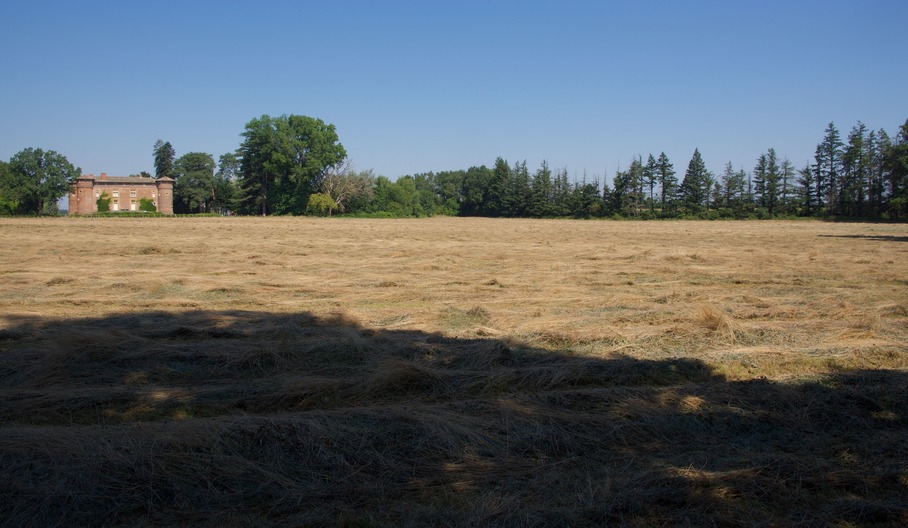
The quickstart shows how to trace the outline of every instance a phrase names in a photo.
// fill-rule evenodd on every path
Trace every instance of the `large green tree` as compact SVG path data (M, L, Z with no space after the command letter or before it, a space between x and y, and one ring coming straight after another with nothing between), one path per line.
M0 161L0 215L11 215L16 213L17 205L10 197L6 196L6 192L4 187L9 176L9 164L1 160Z
M484 165L478 167L474 166L469 168L466 172L462 181L460 214L464 216L472 216L489 215L493 214L490 203L492 191L493 171Z
M317 191L327 170L341 162L348 155L339 140L334 126L312 117L296 115L273 117L265 115L248 122L242 135L244 140L239 149L241 160L241 184L244 194L244 205L247 212L263 214L302 214L306 211L309 195Z
M155 172L155 178L168 177L172 177L174 168L175 158L175 151L170 142L165 142L159 138L155 143L153 149Z
M374 197L371 212L396 217L421 217L431 213L431 211L427 211L423 193L417 187L414 176L403 176L393 182L385 176L379 176L375 178Z
M180 157L174 164L173 175L176 181L174 185L174 209L176 213L199 212L206 212L210 210L212 204L216 199L216 192L214 175L215 163L212 154L196 152L190 152Z
M240 169L240 162L236 153L227 153L220 156L218 162L218 170L214 176L211 210L223 213L234 210L236 206L236 201L238 193L237 180Z
M71 185L81 173L81 169L74 167L65 156L51 150L46 151L39 148L27 148L14 155L0 175L0 193L7 208L15 214L39 214L56 212L56 201L70 190Z

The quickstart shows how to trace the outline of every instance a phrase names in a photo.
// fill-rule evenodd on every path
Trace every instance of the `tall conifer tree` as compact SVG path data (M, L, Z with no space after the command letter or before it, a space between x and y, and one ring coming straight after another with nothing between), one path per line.
M677 180L673 166L664 152L661 152L656 164L656 169L660 187L661 211L663 217L667 216L670 207L674 200L677 189Z
M680 188L683 206L688 213L692 214L696 214L700 213L707 198L709 175L698 149L695 149L694 153L690 161Z

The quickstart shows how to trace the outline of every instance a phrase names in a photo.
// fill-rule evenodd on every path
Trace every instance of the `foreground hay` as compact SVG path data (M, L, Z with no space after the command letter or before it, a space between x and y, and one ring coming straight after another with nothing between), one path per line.
M815 223L653 223L492 221L451 219L401 222L219 219L173 220L70 219L3 222L2 261L0 349L0 521L11 526L128 525L574 525L902 525L908 522L908 310L905 229L899 226L832 225ZM74 240L102 240L92 252L79 251ZM60 234L55 244L37 243L51 231Z

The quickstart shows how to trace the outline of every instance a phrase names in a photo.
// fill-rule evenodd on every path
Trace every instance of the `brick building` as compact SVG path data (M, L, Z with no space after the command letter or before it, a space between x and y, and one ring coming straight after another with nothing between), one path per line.
M173 214L173 179L166 177L156 179L145 177L132 176L128 177L107 176L106 172L102 173L99 179L92 174L83 175L77 179L73 186L69 199L69 214L91 214L97 212L97 201L104 192L110 200L110 211L138 211L140 199L144 198L152 201L158 212L165 214Z

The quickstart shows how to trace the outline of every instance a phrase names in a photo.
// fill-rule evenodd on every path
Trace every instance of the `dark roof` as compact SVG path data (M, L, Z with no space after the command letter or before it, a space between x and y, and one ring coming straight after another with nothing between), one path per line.
M96 176L87 176L92 179L93 179L95 184L103 183L120 184L155 184L156 180L152 178L136 176L129 176L125 177L121 176L109 176L104 179Z

